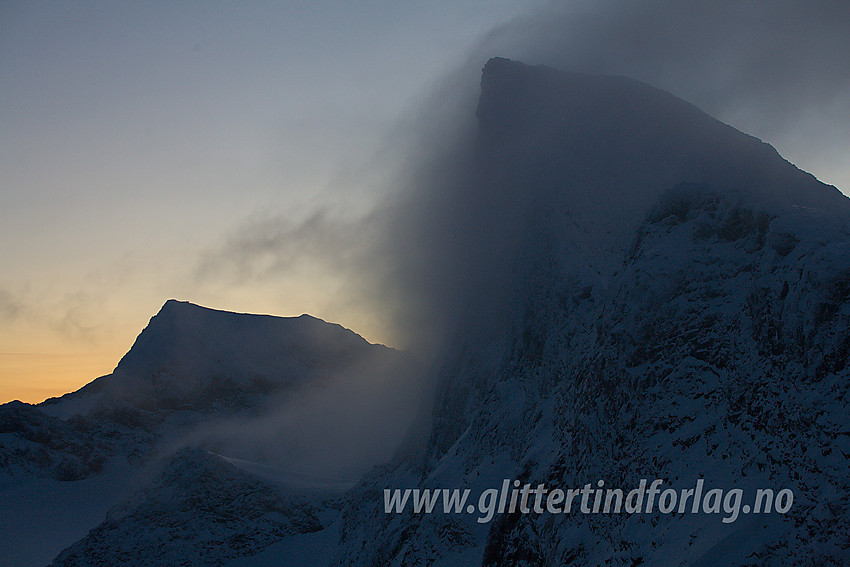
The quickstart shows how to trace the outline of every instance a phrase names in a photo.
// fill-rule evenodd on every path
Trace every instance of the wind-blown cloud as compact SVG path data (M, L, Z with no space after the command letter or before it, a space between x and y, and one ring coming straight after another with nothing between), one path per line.
M626 75L668 90L733 125L772 142L792 160L805 156L817 163L847 146L850 134L850 68L845 61L850 49L850 10L844 2L830 1L813 4L796 1L706 2L661 0L620 2L604 1L551 3L492 31L473 51L467 60L447 73L393 131L375 168L385 170L394 198L376 203L371 213L354 215L327 207L300 217L282 216L246 225L220 246L211 248L194 273L198 282L240 285L253 281L333 279L340 292L331 301L355 305L388 321L398 339L394 344L427 352L463 306L456 303L465 280L482 278L499 263L491 256L513 239L509 208L521 205L513 200L499 201L497 194L470 201L458 196L468 188L476 124L474 113L481 65L494 55L581 72ZM500 230L481 225L479 206L503 207ZM836 181L845 171L836 161L825 173L827 181ZM823 130L813 136L811 124L823 125Z
M845 54L850 53L850 7L844 2L830 1L814 4L796 1L711 2L652 0L645 2L608 1L553 3L493 31L471 54L467 61L438 84L411 126L404 152L395 161L410 164L401 201L389 225L387 242L397 287L406 298L395 313L409 333L434 344L462 317L468 300L501 285L507 291L502 254L515 254L524 210L543 197L527 187L497 188L499 181L482 188L473 155L476 126L472 121L481 66L494 55L578 72L623 75L641 80L680 96L720 119L771 142L792 161L807 157L820 164L818 155L834 155L836 148L847 148L850 141L850 71ZM824 173L829 182L850 174L843 161L833 161ZM830 124L813 137L810 124Z
M259 462L282 470L315 476L324 476L357 479L377 463L387 461L406 436L426 393L423 389L424 383L414 359L391 359L384 353L373 353L346 370L338 372L324 382L311 383L289 393L266 411L256 416L235 418L210 426L203 426L179 442L206 446L229 457Z
M249 280L283 277L314 266L317 262L343 271L357 263L370 247L375 238L374 229L368 218L334 218L330 210L322 209L310 214L304 218L296 219L280 216L245 225L219 245L209 249L196 268L193 276L202 283L210 278L220 278L236 284Z
M469 313L469 303L489 294L511 293L508 269L526 237L528 211L540 209L545 196L531 187L513 187L504 182L482 185L475 157L475 111L481 67L490 57L501 56L576 71L627 75L667 89L743 129L765 136L794 131L813 112L835 117L848 108L850 71L843 62L850 49L848 10L839 2L824 2L814 8L800 2L655 2L596 2L553 4L493 31L464 62L446 75L391 134L375 166L392 190L381 186L381 198L368 213L347 211L325 205L308 214L289 213L249 222L220 243L211 245L190 276L198 287L249 288L258 283L286 288L293 282L319 290L331 311L356 310L361 318L378 317L394 330L394 344L425 355L433 354ZM429 390L427 377L398 383L378 377L371 391L357 389L342 381L308 392L294 404L252 422L227 424L230 429L213 432L223 445L236 446L244 436L253 436L260 447L275 447L278 431L289 431L287 441L304 437L333 450L298 453L298 447L282 446L272 460L294 459L307 469L330 471L357 474L390 454L379 449L396 445L400 437L392 435L356 450L357 439L389 431L387 424L399 423L399 411L376 411L390 407L409 411ZM847 117L842 115L813 147L846 142ZM342 463L334 452L347 446L351 452ZM354 330L363 329L352 316Z
M476 51L476 57L499 55L574 71L626 75L672 92L713 115L778 146L781 151L820 164L817 153L834 154L832 146L848 147L850 132L850 69L846 54L850 52L850 5L840 0L817 2L756 0L745 2L722 0L715 2L661 0L622 2L604 1L555 3L492 32ZM850 172L838 163L825 172L831 182L850 184Z
M383 202L364 212L344 214L330 207L323 207L302 216L296 214L280 215L246 223L220 242L211 244L190 273L191 287L219 296L247 294L261 288L265 295L276 298L284 308L298 311L289 314L307 313L348 326L372 340L400 347L396 325L391 314L394 304L401 299L394 278L395 264L387 254L385 238L391 205Z

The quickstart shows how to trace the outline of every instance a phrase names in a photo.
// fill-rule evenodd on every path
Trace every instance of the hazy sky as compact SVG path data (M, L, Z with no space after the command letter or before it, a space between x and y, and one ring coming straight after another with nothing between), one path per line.
M33 402L69 391L112 369L151 316L171 297L223 309L289 315L307 313L348 326L373 341L398 343L380 306L361 301L381 291L361 289L377 279L354 277L380 223L373 206L397 190L397 174L418 157L398 148L407 128L427 128L416 109L436 106L429 93L446 91L445 75L461 73L467 93L474 90L482 64L493 54L580 70L630 74L688 98L719 117L770 142L795 163L845 190L850 186L848 163L848 8L846 3L756 2L522 2L518 0L416 1L406 2L1 2L0 16L0 402L15 398ZM776 6L767 18L757 7ZM369 270L390 269L372 261Z
M32 402L73 389L110 370L166 298L175 297L226 309L294 315L307 312L358 328L348 309L334 309L341 284L322 268L303 263L274 278L250 277L264 266L237 266L238 272L210 268L210 258L237 245L246 226L254 234L266 227L277 232L324 207L331 214L350 214L370 208L372 190L381 176L366 169L387 131L441 73L463 57L480 36L518 12L518 0L477 0L461 2L325 1L230 2L0 2L0 239L0 401L18 397ZM375 324L357 329L373 340L382 339Z

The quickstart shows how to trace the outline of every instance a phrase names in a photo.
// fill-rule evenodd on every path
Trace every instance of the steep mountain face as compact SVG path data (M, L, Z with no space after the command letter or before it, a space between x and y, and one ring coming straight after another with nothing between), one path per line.
M578 75L494 58L484 69L472 159L453 186L438 188L421 213L434 224L420 279L435 288L433 308L455 327L436 363L437 392L424 436L412 435L393 460L368 474L355 486L329 468L371 443L391 450L412 420L411 377L419 371L410 357L308 316L288 319L227 313L169 300L112 373L67 396L35 406L18 403L0 405L0 550L0 565L85 565L128 562L141 565L522 565L844 565L850 563L850 426L847 419L850 346L850 199L784 160L768 145L721 123L671 95L627 78ZM642 480L664 479L664 488L744 489L747 500L758 488L793 490L793 504L781 513L714 512L582 513L496 513L484 523L480 511L424 514L384 512L384 490L413 488L470 489L472 505L484 490L500 488L504 479L550 488L636 488Z
M850 559L850 497L848 399L850 343L850 200L782 159L770 146L722 124L675 97L629 79L578 75L496 59L483 70L474 174L455 192L465 226L455 227L460 252L446 251L450 262L488 267L480 273L461 272L458 302L468 307L442 363L431 432L425 443L374 473L349 494L337 565L747 565L846 564ZM637 487L641 479L664 479L668 488L691 488L701 478L709 489L793 489L794 505L785 514L742 515L732 523L720 520L726 514L499 514L488 524L477 523L478 513L388 514L383 510L385 488L471 488L472 498L508 479L555 488ZM500 246L494 253L476 245L479 240Z
M0 547L12 551L0 557L0 565L47 565L86 565L128 562L140 565L190 564L215 565L238 556L255 554L276 541L321 530L338 514L340 492L351 486L364 467L388 457L403 435L419 392L410 382L419 370L414 357L367 341L345 328L307 316L284 318L223 312L171 300L164 305L111 374L98 379L78 391L36 406L15 401L0 407ZM344 451L356 442L360 461L351 461ZM398 424L398 430L387 431L386 420ZM340 469L321 466L330 458Z

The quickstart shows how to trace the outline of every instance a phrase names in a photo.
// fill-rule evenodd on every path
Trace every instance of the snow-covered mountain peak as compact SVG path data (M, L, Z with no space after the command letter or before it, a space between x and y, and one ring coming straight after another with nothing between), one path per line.
M478 132L469 154L416 205L426 227L413 258L428 306L447 315L447 347L436 355L427 385L434 384L432 409L390 462L418 398L409 357L312 317L285 318L220 312L177 301L166 302L113 373L68 396L39 406L10 404L0 407L0 467L21 499L0 498L15 515L46 485L72 509L71 491L139 468L143 479L114 493L109 512L98 508L66 538L44 523L8 534L5 543L23 534L58 555L54 565L102 564L112 558L159 564L203 564L432 565L849 565L850 457L850 199L784 160L768 145L710 117L685 101L629 78L580 75L493 58L483 70ZM793 492L793 504L782 512L742 513L728 524L718 509L588 513L583 510L498 512L484 525L470 509L386 513L384 491L415 489L469 490L471 501L513 479L528 486L637 488L639 481L658 479L683 497L697 485L750 497L755 489ZM346 479L360 481L342 495Z
M422 200L430 206L420 240L432 262L421 268L421 280L430 282L423 295L435 295L433 312L447 312L445 326L465 337L489 335L488 328L511 328L527 308L524 298L545 288L565 265L583 288L604 289L634 243L644 221L674 194L699 192L696 202L717 202L734 214L726 220L764 216L760 232L810 232L820 226L848 226L850 199L782 158L771 145L725 124L670 93L626 77L573 73L496 58L484 66L477 110L478 129L468 166L455 184Z
M437 250L431 271L443 275L457 329L440 360L430 436L418 451L363 480L350 494L336 565L634 565L847 564L848 475L847 470L847 398L850 349L850 199L784 160L771 146L718 121L673 95L628 78L582 75L493 58L483 70L473 162L456 190L435 197L434 210L453 214L439 229L446 247ZM719 487L793 488L795 501L792 511L726 525L710 515L504 514L483 530L471 514L387 515L378 496L388 487L467 488L478 495L505 479L573 488L604 479L605 486L635 486L641 478L658 478L680 488L701 480Z
M307 315L291 318L224 312L170 299L151 320L113 372L72 393L34 405L17 402L0 405L0 516L14 519L0 530L0 549L15 549L0 564L43 565L66 547L56 564L70 565L133 561L139 564L177 564L203 546L203 564L220 564L225 558L255 553L282 538L319 531L336 517L339 495L375 464L388 460L404 437L420 398L421 380L418 360L406 353L370 343L352 331ZM41 500L56 500L67 525L58 530L49 513L20 519Z

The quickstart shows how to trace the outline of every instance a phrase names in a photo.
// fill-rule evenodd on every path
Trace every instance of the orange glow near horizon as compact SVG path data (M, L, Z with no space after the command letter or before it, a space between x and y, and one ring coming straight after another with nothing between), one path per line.
M12 322L0 320L0 404L16 400L34 404L75 391L99 377L111 373L145 327L149 319L157 313L164 300L155 299L129 303L119 317L117 309L110 309L108 323L100 319L86 320L87 324L99 327L93 337L87 340L72 340L56 332L48 323L32 318L20 318ZM249 300L229 300L211 297L192 302L206 307L241 313L264 313L276 316L291 317L306 313L333 323L339 323L370 341L395 346L385 339L393 334L369 311L340 310L341 319L332 316L307 289L300 288L302 294L292 294L309 307L303 310L288 309L281 305L272 310L263 309L264 298L253 297Z
M57 301L50 295L46 293L38 296L27 297L19 313L12 317L0 318L0 404L15 400L34 404L75 391L98 377L111 373L156 310L156 302L140 301L136 304L129 303L123 310L99 297L95 301L68 306Z
M57 397L76 390L98 377L111 372L120 358L111 353L0 353L0 404L15 400L34 404L39 403L50 397Z

